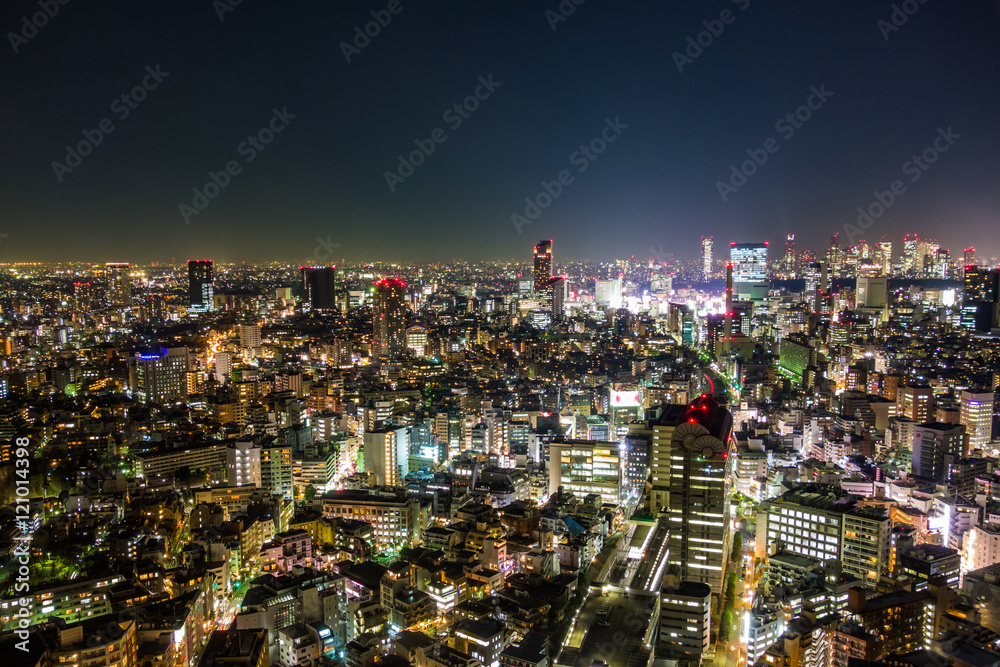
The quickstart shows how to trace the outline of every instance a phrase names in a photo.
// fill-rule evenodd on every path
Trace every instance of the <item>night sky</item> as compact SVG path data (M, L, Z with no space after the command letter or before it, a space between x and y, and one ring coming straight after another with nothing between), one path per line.
M263 2L254 0L67 2L41 27L25 28L21 18L40 12L38 0L6 0L0 10L4 39L0 72L0 261L166 261L209 256L217 261L304 260L331 242L335 259L413 262L528 258L536 239L553 238L556 260L650 256L651 249L686 257L696 255L701 234L714 234L720 252L732 241L768 240L777 248L793 232L800 248L823 247L849 224L897 179L904 189L861 237L870 241L912 233L936 239L955 255L972 243L986 256L1000 252L996 229L1000 207L1000 4L993 0L915 0L895 4L884 0L654 2L597 0L574 2L536 1ZM718 184L771 137L778 149L724 201ZM433 152L403 180L385 176L440 127ZM520 234L512 218L543 190L542 180L558 195ZM812 87L831 93L796 130L775 123L809 101ZM235 173L200 212L194 193L231 162ZM926 170L905 166L951 127L951 140ZM354 28L373 21L373 10L388 24L356 50ZM270 124L281 129L261 151L243 142ZM76 163L65 147L86 142L84 130L101 142ZM601 154L573 153L603 134L611 140ZM678 69L678 58L699 35L705 46ZM474 112L444 113L470 96ZM274 109L295 117L274 121Z

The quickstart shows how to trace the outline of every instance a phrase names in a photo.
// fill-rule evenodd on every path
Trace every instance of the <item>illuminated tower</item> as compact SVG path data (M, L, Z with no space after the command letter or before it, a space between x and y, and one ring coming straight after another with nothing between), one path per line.
M132 306L132 301L131 286L129 274L130 267L130 263L105 263L105 270L108 286L108 303L115 306Z
M730 551L730 528L729 507L731 495L729 460L733 416L708 395L696 399L678 416L674 406L668 406L663 415L654 425L654 451L666 450L670 471L664 471L666 509L670 524L669 562L681 568L680 579L708 584L716 595L722 595L725 570Z
M724 326L724 342L722 350L724 355L729 353L731 346L733 313L733 263L728 261L727 266L726 289L726 306Z
M405 329L406 324L405 289L405 282L395 278L387 278L375 284L373 315L373 356L379 357L400 354L406 346Z
M883 236L883 238L879 245L882 270L883 275L888 276L891 274L892 246L892 241Z
M702 245L703 278L708 281L711 277L712 269L714 236L705 237L703 236L701 241Z
M739 282L759 282L767 279L768 248L766 241L765 243L747 243L741 244L731 243L731 262L734 266L734 281Z
M208 312L214 309L214 277L213 260L188 260L189 286L189 310L196 312Z
M920 269L917 254L920 239L915 235L908 234L904 236L903 255L903 270L905 275L909 277L915 277Z
M795 243L795 234L787 234L784 251L783 266L783 270L786 276L789 277L795 272L795 261L794 257L795 253L794 249Z
M534 248L533 262L534 274L534 289L536 294L543 292L546 288L552 277L552 239L540 241Z

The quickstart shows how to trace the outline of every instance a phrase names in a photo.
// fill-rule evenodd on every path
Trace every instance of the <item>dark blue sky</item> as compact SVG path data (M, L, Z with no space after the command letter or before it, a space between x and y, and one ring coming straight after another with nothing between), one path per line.
M558 11L559 1L400 1L401 10L348 64L340 46L389 2L242 2L220 20L211 0L89 3L71 0L25 43L21 18L39 12L38 0L7 0L2 7L0 138L0 260L165 261L205 256L221 260L304 259L313 255L320 237L339 244L334 257L413 262L526 257L538 238L554 238L557 258L648 257L650 247L694 256L701 234L714 234L720 250L731 240L783 242L785 233L797 233L799 247L822 247L882 191L900 178L906 189L863 236L869 240L911 232L937 239L954 254L972 243L985 255L1000 252L996 234L1000 197L1000 5L994 0L926 0L886 41L877 21L891 19L894 3L880 0L621 2L586 0L552 30L545 10ZM717 183L772 136L780 148L724 202ZM447 139L392 192L384 175L438 127ZM573 180L520 235L511 218L565 169ZM240 172L187 224L179 208L232 160ZM680 73L672 57L726 9L732 22ZM52 167L106 117L115 127L70 173ZM834 93L786 140L774 123L808 101L812 85ZM914 183L903 164L932 145L941 127L960 135ZM441 114L477 90L479 76L501 83L456 129ZM112 102L141 83L155 65L168 74L123 120ZM296 117L260 152L239 144L271 122L274 107ZM601 135L607 117L627 125L594 161L572 153Z

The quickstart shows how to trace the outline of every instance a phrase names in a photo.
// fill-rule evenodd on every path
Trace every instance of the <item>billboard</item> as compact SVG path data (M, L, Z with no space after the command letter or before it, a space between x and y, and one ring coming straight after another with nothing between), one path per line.
M612 408L627 407L636 407L640 405L639 394L639 390L623 391L610 390L610 404Z

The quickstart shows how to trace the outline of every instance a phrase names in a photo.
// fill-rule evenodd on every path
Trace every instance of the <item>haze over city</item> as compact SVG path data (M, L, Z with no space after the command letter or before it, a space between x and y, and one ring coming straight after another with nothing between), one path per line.
M647 256L649 246L692 257L703 232L740 242L797 234L799 247L820 248L898 179L907 189L865 235L869 241L911 233L936 240L954 252L973 243L990 256L1000 251L991 238L974 238L976 231L995 226L999 198L993 168L1000 135L997 125L1000 14L994 1L912 2L895 14L890 2L765 3L761 2L581 3L400 3L396 14L379 4L309 3L292 8L248 0L143 6L120 2L94 9L68 2L40 28L24 27L38 3L18 0L2 8L8 47L0 81L9 98L0 111L3 133L0 197L4 201L0 261L169 261L210 255L221 261L294 260L329 236L340 245L338 259L413 262L508 259L520 256L525 237L561 237L562 259ZM566 169L575 180L520 235L512 219ZM913 182L903 166L949 128L959 138ZM724 201L719 186L770 138L778 148ZM387 176L437 129L444 141L402 182ZM232 160L242 169L196 216L182 213ZM572 155L599 137L609 118L624 129L595 159ZM270 122L276 110L291 115L270 143L245 144ZM102 140L76 165L70 153L86 140L85 131ZM362 32L374 12L386 23Z

